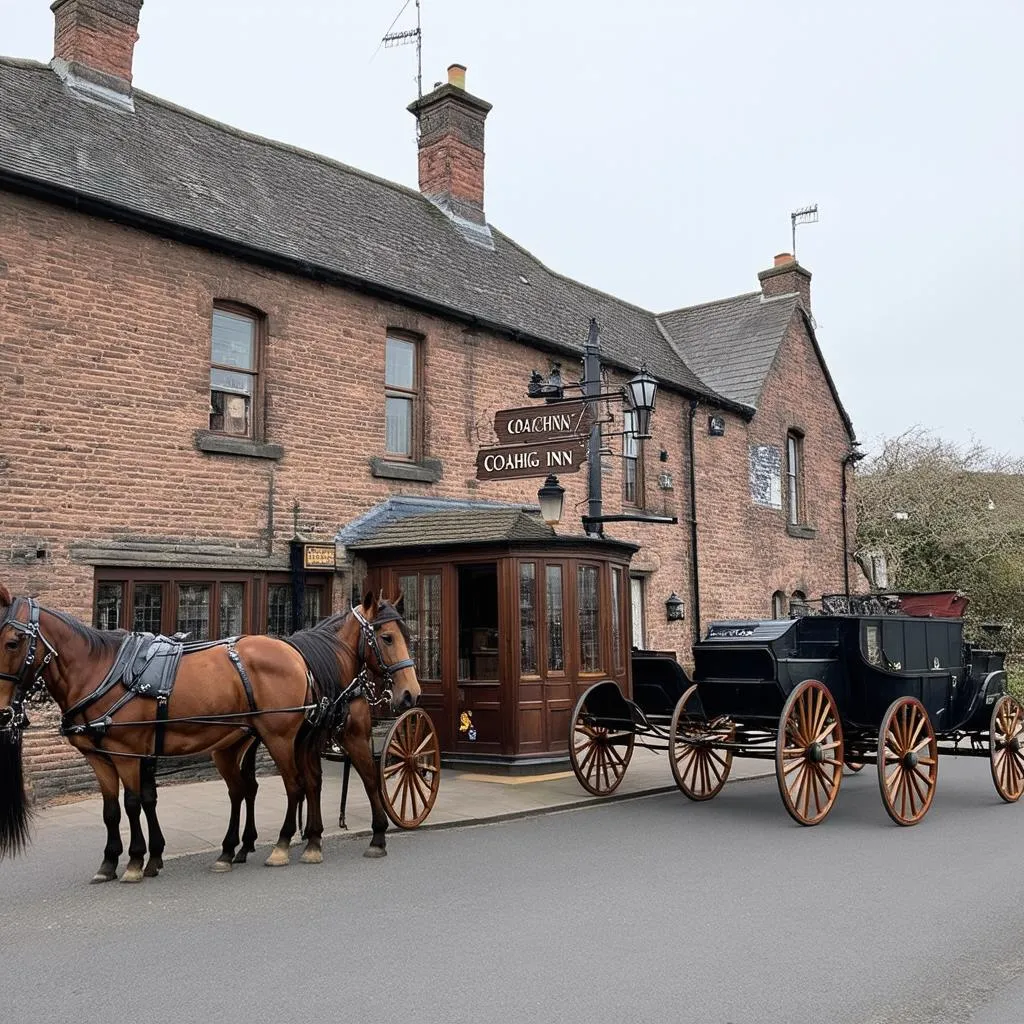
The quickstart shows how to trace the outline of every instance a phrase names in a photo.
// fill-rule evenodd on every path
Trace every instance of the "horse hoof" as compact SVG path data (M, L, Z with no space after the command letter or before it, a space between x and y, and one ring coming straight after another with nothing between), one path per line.
M234 857L232 863L239 864L245 864L247 860L248 853L253 851L244 850L237 853Z
M151 861L147 863L147 864L143 872L143 877L157 877L162 867L162 863L155 864Z
M379 858L384 857L388 854L385 848L371 846L364 852L363 856L367 858Z
M232 869L232 863L233 862L219 859L211 865L211 872L218 873L230 872Z
M289 862L289 851L287 846L283 847L276 846L265 861L265 866L275 867L276 866L286 866Z
M143 872L141 867L131 868L126 868L126 869L120 880L123 883L140 883L143 879Z
M90 881L90 884L98 884L116 880L116 872L108 873L100 871L95 874Z
M300 858L300 863L311 864L320 864L323 860L322 850L319 848L307 848L302 854Z

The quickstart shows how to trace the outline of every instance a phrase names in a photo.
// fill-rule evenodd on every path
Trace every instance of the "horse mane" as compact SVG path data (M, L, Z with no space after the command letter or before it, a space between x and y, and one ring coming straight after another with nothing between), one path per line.
M312 627L297 631L283 639L302 655L312 675L318 691L318 696L324 696L331 700L336 699L343 687L341 675L340 655L345 651L339 636L340 627L350 614L346 612L333 614ZM349 680L343 683L348 685Z
M47 608L42 608L47 614L51 615L72 630L72 632L87 643L90 655L97 652L117 652L127 634L125 630L100 630L86 625L79 620L67 613Z

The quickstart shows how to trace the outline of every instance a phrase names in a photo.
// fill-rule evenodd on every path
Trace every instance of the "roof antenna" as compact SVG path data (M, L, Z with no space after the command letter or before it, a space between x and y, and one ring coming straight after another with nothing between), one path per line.
M799 224L812 223L818 223L818 205L815 203L791 213L792 241L792 256L796 259L796 226Z
M405 2L381 40L381 44L386 48L392 48L415 43L416 48L417 70L417 100L422 100L422 48L421 5L420 0L415 0L416 16L416 28L397 32L391 31L408 6L411 0L405 0ZM420 122L417 116L416 121L416 138L418 143L420 135Z

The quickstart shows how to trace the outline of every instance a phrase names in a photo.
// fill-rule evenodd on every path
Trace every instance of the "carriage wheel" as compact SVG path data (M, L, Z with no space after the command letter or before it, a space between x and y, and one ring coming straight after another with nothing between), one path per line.
M694 703L697 685L688 688L675 707L671 722L669 741L669 758L673 776L679 789L691 800L702 801L711 799L721 791L730 773L733 757L733 750L717 750L712 747L715 742L729 742L736 736L734 723L717 720L709 724L695 714Z
M936 786L938 766L938 749L935 734L925 707L916 698L902 697L892 703L885 714L879 732L877 764L880 790L887 813L898 825L909 826L918 823L930 807Z
M776 776L781 797L788 813L800 824L809 826L818 824L829 814L841 785L843 762L843 735L838 710L830 691L818 680L805 680L792 691L782 711L776 743Z
M1024 792L1024 754L1021 749L1024 744L1024 708L1018 700L1005 694L995 703L990 722L990 754L992 778L1000 797L1007 802L1016 802Z
M380 767L381 793L386 812L396 826L406 829L416 828L426 818L433 806L439 789L441 763L439 742L430 717L420 708L412 708L398 717L386 735Z
M587 694L583 694L574 708L569 753L571 765L581 786L594 796L607 796L617 788L623 777L632 755L635 737L631 729L609 729L598 724L584 711Z

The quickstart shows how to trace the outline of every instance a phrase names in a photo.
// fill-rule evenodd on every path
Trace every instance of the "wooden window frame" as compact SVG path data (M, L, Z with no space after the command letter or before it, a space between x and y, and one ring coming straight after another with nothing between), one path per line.
M627 429L631 423L635 427L634 413L630 410L624 410L622 494L623 504L638 508L645 508L644 455L644 440L634 436L634 429ZM634 494L630 498L628 487L629 467L632 462L635 475L633 490ZM635 456L627 455L627 442L632 437L636 452Z
M804 484L804 434L800 431L792 429L787 432L786 443L786 471L787 483L786 496L787 518L789 525L796 526L804 525L806 520L804 504L805 489Z
M786 617L788 606L788 599L784 590L777 590L772 594L771 601L771 613L773 620L780 620Z
M423 337L400 330L388 328L385 335L384 382L385 416L385 426L383 446L384 455L387 460L415 463L421 460L423 453L423 373L425 344ZM386 403L387 398L397 398L406 399L411 402L410 425L411 435L409 453L393 452L387 448ZM387 347L390 340L412 344L414 353L413 389L409 390L387 384Z
M607 674L605 662L606 653L604 640L606 628L605 615L602 610L606 603L602 598L605 586L610 586L605 579L601 563L573 560L573 564L575 571L573 575L574 619L576 626L574 633L576 666L579 678L594 678ZM594 570L597 575L595 590L596 608L596 629L595 636L598 667L591 669L584 668L583 658L582 607L580 588L580 578L584 569Z
M209 336L209 372L218 369L231 372L248 374L253 380L248 433L242 434L214 428L208 419L206 427L211 435L261 442L264 438L264 382L263 365L266 334L266 316L260 310L236 302L225 300L215 300L211 308ZM214 319L216 312L222 312L249 319L254 324L253 345L253 370L247 370L213 361ZM210 409L212 418L212 395L214 390L211 378L208 389Z

